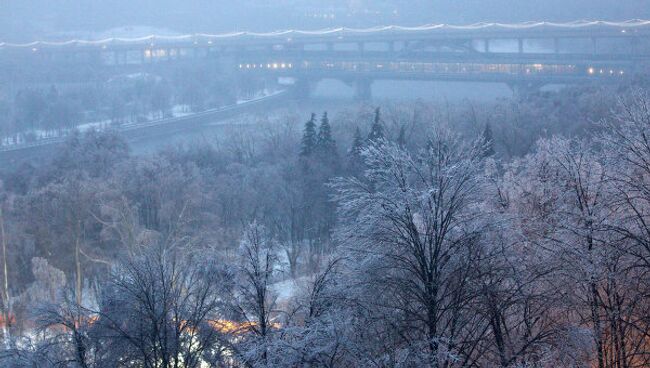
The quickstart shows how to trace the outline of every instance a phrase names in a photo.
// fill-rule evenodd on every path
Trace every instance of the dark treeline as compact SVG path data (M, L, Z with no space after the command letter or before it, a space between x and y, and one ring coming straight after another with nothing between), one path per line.
M649 366L650 178L650 96L642 84L618 88L569 88L490 105L408 103L313 114L297 124L253 125L209 145L169 148L148 156L131 156L128 145L116 133L92 131L74 135L47 164L23 166L2 176L0 222L3 365L10 367L570 367L628 368Z

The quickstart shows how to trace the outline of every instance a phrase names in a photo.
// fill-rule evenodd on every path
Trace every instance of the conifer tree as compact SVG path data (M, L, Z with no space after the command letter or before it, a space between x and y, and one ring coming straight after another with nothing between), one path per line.
M362 156L362 152L364 148L364 143L365 143L360 130L359 127L356 127L354 134L352 145L348 154L348 169L351 174L356 175L360 174L363 170L364 164Z
M359 157L361 156L361 152L363 149L364 142L359 127L357 126L354 133L353 142L352 146L350 150L350 156L355 157Z
M332 132L328 117L327 112L325 112L321 120L321 124L319 128L318 140L317 143L319 150L323 155L333 157L336 153L336 143L332 136Z
M487 157L491 156L495 154L493 139L493 135L490 123L486 123L485 129L482 135L482 139L484 146L484 156Z
M368 136L368 141L372 143L373 142L381 141L384 137L383 126L381 120L380 108L375 109L375 115L373 124L372 124L370 132Z
M305 157L310 156L314 151L316 147L317 143L316 122L316 114L312 113L310 120L306 122L302 139L301 143L301 147L300 156Z

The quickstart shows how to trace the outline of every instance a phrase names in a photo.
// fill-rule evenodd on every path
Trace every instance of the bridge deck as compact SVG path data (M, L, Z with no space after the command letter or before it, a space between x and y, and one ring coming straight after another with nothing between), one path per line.
M327 76L339 78L441 79L446 80L545 80L551 82L608 81L650 71L650 21L635 20L624 22L519 23L515 24L483 23L464 26L432 25L417 27L388 26L365 29L340 28L315 31L293 30L267 33L239 32L217 35L200 34L172 36L150 36L130 39L78 40L55 42L35 42L23 44L0 43L0 67L13 78L27 75L22 70L41 70L46 74L84 74L78 80L88 79L94 73L101 74L102 69L115 68L114 73L128 68L143 70L167 63L180 63L186 60L200 60L244 72L263 72L270 76L290 76L315 79Z
M220 45L265 45L283 43L307 43L330 42L374 42L445 39L544 38L628 38L647 37L650 33L650 20L630 20L621 22L593 21L580 21L563 23L543 22L530 22L509 24L501 23L481 23L465 25L434 24L414 27L396 26L375 27L366 29L336 28L310 31L304 30L289 30L263 33L257 32L234 32L222 34L192 34L172 36L151 35L137 38L110 38L98 40L84 40L38 41L23 43L0 42L0 49L29 49L40 48L77 50L87 48L149 47L153 45L172 47L209 47Z

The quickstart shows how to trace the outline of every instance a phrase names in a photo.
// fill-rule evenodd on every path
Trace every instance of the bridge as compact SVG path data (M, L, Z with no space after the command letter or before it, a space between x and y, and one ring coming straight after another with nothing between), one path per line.
M166 36L153 35L139 38L114 38L95 40L39 41L21 44L0 42L0 66L5 72L5 78L46 78L56 75L77 76L81 79L93 76L127 71L146 71L172 64L203 62L213 63L227 72L258 76L296 85L301 94L307 94L315 82L325 78L339 79L354 86L359 99L369 97L372 82L379 79L406 80L482 81L507 83L514 88L535 88L545 84L598 83L618 82L637 74L650 73L650 20L631 20L622 22L582 21L564 23L532 22L511 24L483 23L468 25L435 24L416 27L390 26L362 29L338 28L313 31L291 30L264 33L244 32Z

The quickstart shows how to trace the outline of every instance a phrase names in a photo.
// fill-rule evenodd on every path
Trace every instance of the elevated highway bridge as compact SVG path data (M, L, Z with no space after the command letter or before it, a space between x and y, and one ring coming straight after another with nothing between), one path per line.
M198 34L171 36L151 36L126 39L39 41L21 44L0 42L0 78L14 80L25 78L33 80L58 78L85 79L125 72L146 71L184 63L208 62L226 72L241 73L282 80L297 84L305 94L318 79L335 78L354 85L359 97L368 97L371 82L378 79L476 81L503 82L517 88L531 88L550 83L606 83L617 82L634 75L650 73L650 21L631 20L622 22L582 21L563 23L533 22L512 24L482 23L461 26L436 24L414 27L391 26L362 29L340 28L312 31L290 30L266 33L238 32L223 34Z

